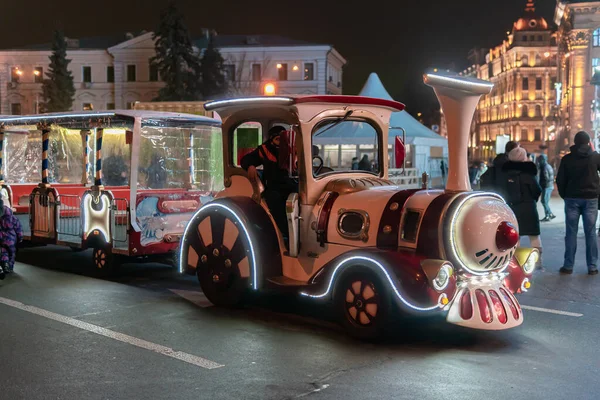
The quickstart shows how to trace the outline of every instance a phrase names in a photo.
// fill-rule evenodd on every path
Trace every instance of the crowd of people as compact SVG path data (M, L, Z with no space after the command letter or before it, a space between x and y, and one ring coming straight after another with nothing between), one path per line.
M560 197L564 199L566 232L565 237L565 249L563 265L560 269L561 274L572 274L577 244L577 233L580 219L582 217L586 244L586 262L589 275L598 275L598 247L596 235L596 222L598 214L598 202L600 194L600 154L594 151L590 143L590 136L582 130L576 134L569 153L562 158L555 180L554 168L549 164L546 154L540 155L534 162L532 157L518 142L510 141L505 145L505 153L500 154L494 159L489 168L478 163L471 167L471 178L473 185L481 189L495 192L502 195L515 214L518 222L520 237L529 236L530 246L539 249L540 257L535 268L543 269L542 247L540 222L547 222L556 218L549 205L555 182ZM544 217L540 219L536 204L540 199L544 210Z

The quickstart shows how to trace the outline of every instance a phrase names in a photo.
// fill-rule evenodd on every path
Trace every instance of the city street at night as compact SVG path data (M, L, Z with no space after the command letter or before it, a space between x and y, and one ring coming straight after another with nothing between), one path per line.
M519 297L525 310L525 323L515 329L493 332L464 329L438 320L402 320L396 324L394 333L382 343L367 343L350 339L333 321L328 307L284 297L257 298L246 309L232 310L213 307L205 300L194 277L181 277L172 269L157 264L123 265L120 276L110 281L95 279L90 265L91 252L74 253L61 247L32 248L20 252L15 275L0 283L0 308L3 340L0 350L0 399L54 399L65 398L112 399L116 398L175 399L207 398L220 399L246 398L289 399L307 397L329 399L393 398L397 399L432 398L593 399L600 388L597 378L600 355L596 328L600 322L600 279L586 274L580 249L575 274L561 277L556 271L561 266L564 228L560 215L556 221L542 226L547 271L536 273L531 291Z

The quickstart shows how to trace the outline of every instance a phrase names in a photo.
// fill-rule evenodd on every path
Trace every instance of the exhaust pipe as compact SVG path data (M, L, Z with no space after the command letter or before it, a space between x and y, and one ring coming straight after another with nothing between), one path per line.
M445 116L448 134L448 174L446 190L454 192L471 191L468 170L468 142L470 128L473 116L479 100L482 95L490 93L493 87L493 83L477 79L460 77L436 73L429 73L424 75L424 83L433 88Z

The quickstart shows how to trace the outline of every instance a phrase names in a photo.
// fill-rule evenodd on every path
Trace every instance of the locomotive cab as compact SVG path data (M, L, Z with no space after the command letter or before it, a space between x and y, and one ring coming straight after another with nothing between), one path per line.
M535 250L518 248L518 226L515 216L501 197L493 193L473 192L469 186L466 157L468 128L477 100L492 87L488 82L438 75L426 75L426 82L435 89L446 115L450 139L448 182L445 190L412 189L402 190L388 180L388 124L391 113L402 111L404 105L394 101L352 96L261 97L208 102L205 106L208 111L216 111L222 117L225 187L213 201L203 206L188 223L180 249L180 272L196 274L207 298L216 305L230 305L242 302L247 291L291 290L314 302L331 300L345 328L355 336L368 337L381 333L396 304L403 311L425 314L439 312L446 313L448 322L480 329L504 329L520 325L524 317L514 294L528 289L537 255ZM289 195L285 204L288 236L284 237L263 197L264 187L260 181L252 181L240 166L241 156L263 141L269 127L283 123L287 129L286 139L291 149L288 165L298 183L298 191ZM332 145L341 146L338 154L331 151Z

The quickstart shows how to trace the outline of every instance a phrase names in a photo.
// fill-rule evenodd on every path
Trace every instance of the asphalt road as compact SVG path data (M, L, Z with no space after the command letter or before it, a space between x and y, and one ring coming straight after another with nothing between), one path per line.
M450 325L439 319L428 320L414 319L399 321L391 338L382 343L370 344L349 339L336 325L327 306L283 297L256 298L249 307L239 310L225 310L209 306L193 277L181 277L172 269L157 265L124 265L120 276L113 280L93 279L90 265L91 252L76 253L55 246L20 251L16 274L0 282L0 399L291 399L300 398L331 399L599 399L600 336L600 276L591 277L586 274L582 239L575 275L558 276L562 253L561 223L544 225L546 271L536 274L531 291L519 297L523 305L539 309L525 309L525 323L516 329L497 332L474 331Z

